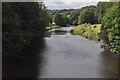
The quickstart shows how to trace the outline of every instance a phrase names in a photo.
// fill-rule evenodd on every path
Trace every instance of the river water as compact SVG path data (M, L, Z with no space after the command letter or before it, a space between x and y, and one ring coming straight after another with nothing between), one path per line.
M109 51L109 50L100 48L101 44L101 43L94 41L86 39L80 36L71 35L70 30L73 28L69 28L65 27L67 28L58 29L54 29L51 36L49 37L45 37L45 38L41 40L36 42L23 52L24 53L31 55L32 56L22 56L18 61L10 60L4 60L3 58L3 78L117 78L118 76L118 59L117 55L114 54Z

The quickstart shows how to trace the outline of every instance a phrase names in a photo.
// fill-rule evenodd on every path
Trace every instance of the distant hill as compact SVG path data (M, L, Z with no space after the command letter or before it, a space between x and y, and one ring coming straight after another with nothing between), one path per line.
M48 9L48 13L55 15L53 14L58 13L62 14L65 13L69 14L73 11L76 10L80 11L82 9L87 8L91 8L89 7L93 8L97 8L96 7L95 5L90 5L92 6L87 6L83 7L80 9L68 9L56 10L52 10Z
M70 13L72 11L76 10L74 9L68 9L56 10L52 10L48 9L48 13L53 14L58 13L62 13L60 14L65 13L67 13L65 12Z

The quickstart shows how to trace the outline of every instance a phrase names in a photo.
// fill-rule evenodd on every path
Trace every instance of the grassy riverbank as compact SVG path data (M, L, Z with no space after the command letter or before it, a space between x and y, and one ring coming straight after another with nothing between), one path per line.
M47 28L46 26L46 31L45 36L48 36L48 38L51 34L51 30L59 27L60 26L54 25L56 24L53 24L49 25Z
M60 27L54 24L52 24L47 27L46 28L47 32L48 31L52 29Z
M100 33L101 24L95 24L93 25L89 24L84 24L74 27L73 32L74 35L79 35L89 39L98 41L99 40L98 35L99 31Z

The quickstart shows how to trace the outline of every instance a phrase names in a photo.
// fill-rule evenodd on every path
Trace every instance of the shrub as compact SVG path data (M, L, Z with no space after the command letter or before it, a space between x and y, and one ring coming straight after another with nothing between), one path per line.
M95 14L95 9L93 8L89 8L81 10L78 20L78 24L83 24L88 23L93 24L97 23L97 20Z
M107 32L108 38L110 42L112 48L111 49L112 52L119 54L120 52L120 2L116 3L113 7L108 9L106 12L104 18L103 16L103 21L102 25L103 27L102 28Z
M83 24L81 25L80 25L76 27L74 27L73 32L73 34L79 35L92 40L98 40L99 38L98 39L98 34L100 31L100 26L102 25L98 24L100 25L93 25L87 24ZM95 28L93 27L96 26Z
M33 40L33 39L37 38L41 38L43 37L45 32L46 26L48 26L48 20L47 15L48 17L47 11L43 3L41 1L40 3L36 2L27 2L23 3L19 2L11 3L13 2L4 2L6 3L2 3L2 15L3 13L2 20L2 44L3 42L2 46L3 50L2 48L3 55L8 56L8 55L11 56L17 56L21 55L21 50L25 48L26 46L30 45L30 44Z

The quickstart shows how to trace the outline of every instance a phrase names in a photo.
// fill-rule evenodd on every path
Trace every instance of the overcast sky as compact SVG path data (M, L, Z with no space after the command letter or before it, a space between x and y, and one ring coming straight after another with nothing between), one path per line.
M92 5L96 5L99 1L110 1L108 0L44 0L44 2L48 9L75 9L80 8L86 6Z

